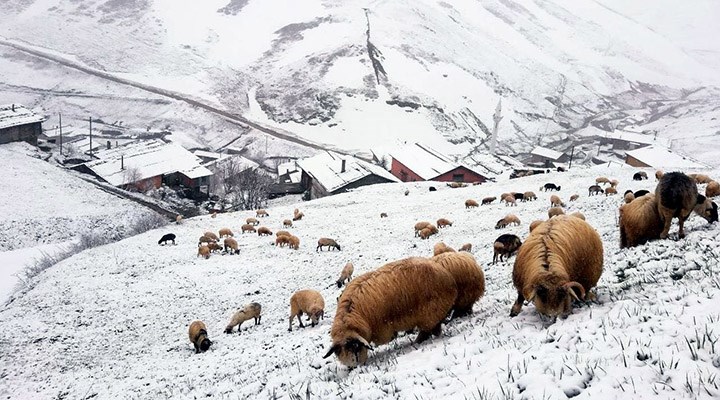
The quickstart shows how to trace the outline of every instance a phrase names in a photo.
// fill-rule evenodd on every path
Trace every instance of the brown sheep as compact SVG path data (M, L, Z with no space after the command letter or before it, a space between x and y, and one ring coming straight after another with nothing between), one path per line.
M241 230L243 234L247 232L255 233L256 231L255 227L252 225L248 224L244 224L243 226L242 224Z
M196 354L201 352L207 351L213 343L207 338L207 329L205 325L202 321L196 320L190 324L189 329L189 338L191 342L194 346Z
M497 197L486 197L481 200L482 205L490 204L497 199L495 198ZM467 201L466 203L466 208L467 206Z
M537 197L535 193L531 191L527 191L529 192L524 192L523 197L523 201L530 201L537 200Z
M290 235L286 236L285 235L281 235L276 237L275 245L280 247L284 247L286 245L290 246Z
M519 237L515 235L509 234L503 234L497 238L493 245L493 259L492 264L495 264L499 257L499 261L502 262L503 255L506 256L506 260L515 252L519 249L522 243Z
M469 199L465 201L465 205L466 209L469 208L474 208L479 206L477 202L475 200Z
M517 206L515 197L512 195L507 195L501 199L501 201L506 203L506 206Z
M575 194L570 197L569 201L573 202L577 200L579 197L579 195L577 194Z
M595 181L597 185L604 184L610 184L610 180L608 178L604 177L597 177Z
M282 236L291 236L291 235L288 231L282 230L280 230L276 232L276 235L277 237Z
M619 186L619 181L614 179L610 181L610 184L612 188L617 188L618 184Z
M198 248L198 255L196 256L201 256L205 258L205 259L209 259L210 255L210 249L208 246L204 245Z
M659 181L664 174L665 173L661 170L657 170L655 173L656 180L658 180Z
M418 328L420 332L416 339L417 344L424 341L432 334L441 335L441 325L457 298L458 292L455 281L452 275L435 262L428 259L416 257L396 261L385 265L376 270L362 275L352 280L340 296L331 332L332 344L324 359L335 353L340 362L350 367L365 363L371 342L380 345L390 342L398 332L405 332Z
M609 187L604 190L606 196L610 195L614 195L618 193L616 189L613 187Z
M635 201L635 197L632 191L628 191L624 196L624 202L627 204L631 203L634 199Z
M513 269L513 283L519 295L511 310L511 317L519 315L524 301L533 302L537 311L542 314L554 317L569 315L573 300L585 300L586 294L597 284L603 269L603 245L599 235L590 225L580 219L568 216L558 216L540 225L531 233L518 252Z
M257 226L255 225L259 225L259 221L256 218L250 217L246 219L246 224Z
M256 210L256 217L268 217L269 215L265 209L260 209Z
M295 213L293 217L293 221L297 221L301 220L304 216L305 215L301 212L297 212L299 213Z
M233 237L234 235L232 231L230 229L226 228L223 228L219 230L219 235L221 238L224 237Z
M219 239L217 235L216 236L213 232L207 231L209 232L206 232L202 235L210 239L214 242L220 241L219 240Z
M689 174L688 176L692 179L693 179L696 184L707 184L713 181L708 175L700 174Z
M472 252L472 244L470 243L466 243L460 247L458 251Z
M499 220L496 224L495 229L505 228L506 227L510 224L512 223L518 225L520 225L520 220L516 215L512 214L507 214L503 219Z
M283 222L283 227L285 228L289 228L293 226L292 221L288 219L285 219Z
M439 242L434 245L433 250L433 255L436 256L443 253L448 252L454 252L456 251L452 248L448 246L443 242Z
M219 243L213 242L207 245L209 249L211 252L218 251L218 252L223 250L223 247L218 244Z
M529 227L529 232L531 232L541 224L546 221L538 220L536 220L532 222Z
M348 262L344 267L341 272L340 276L336 282L338 288L341 288L345 282L350 282L352 278L352 275L354 271L354 267L352 263Z
M415 236L418 236L420 231L425 228L431 225L431 223L426 221L419 221L421 222L417 222L414 226L415 234Z
M698 194L697 187L690 177L680 172L672 172L663 175L655 190L655 197L658 204L658 210L664 222L664 228L660 235L661 240L667 238L673 217L678 217L679 233L679 238L684 238L684 223L698 203Z
M719 183L715 181L711 181L711 182L707 184L705 191L705 196L709 198L719 196L720 194L720 185Z
M177 215L175 219L176 224L181 224L183 220L183 219L182 215Z
M552 207L565 207L565 205L557 195L552 195L550 198L550 203Z
M453 222L449 221L450 220L443 218L441 218L437 220L437 226L438 228L442 228L448 226L452 226L453 224Z
M261 227L257 229L257 232L258 236L270 236L273 234L271 230L269 228L265 227Z
M552 218L556 216L563 215L565 214L564 210L560 207L553 207L548 210L548 218Z
M570 214L570 216L578 218L584 220L586 220L585 215L580 212L574 212Z
M208 244L213 242L214 241L210 238L204 235L200 237L198 242L198 246L201 246L203 242L204 243Z
M300 241L298 237L293 235L290 235L288 238L288 243L290 248L296 250L298 250L299 249Z
M484 295L485 289L485 279L483 271L472 255L466 252L457 253L455 252L447 252L432 257L431 260L437 263L443 268L450 273L455 281L457 292L457 296L452 307L452 318L461 317L466 315L472 312L472 308L475 302Z
M253 302L246 305L241 309L234 313L230 321L226 327L224 333L228 334L232 333L233 328L236 326L238 327L238 333L241 333L241 324L245 321L252 319L254 319L255 325L261 324L261 317L262 319L261 310L262 308L260 304L255 302Z
M239 247L237 241L233 238L225 238L224 241L224 250L229 253L232 254L239 254Z
M388 216L388 214L384 212L383 211L380 215L380 218L387 218Z
M300 327L304 327L301 318L302 314L305 313L311 321L313 327L317 324L319 319L324 319L324 308L325 304L322 295L317 291L310 289L296 291L290 298L290 308L289 327L288 331L292 331L292 321L294 317L297 317Z
M340 245L336 243L336 241L332 239L323 237L318 240L318 243L316 248L316 252L322 250L322 247L327 247L329 251L332 248L336 248L339 252L341 249Z
M620 238L620 248L632 247L644 244L650 240L659 239L663 229L664 224L659 212L654 194L648 194L637 198L633 201L620 207L619 212Z

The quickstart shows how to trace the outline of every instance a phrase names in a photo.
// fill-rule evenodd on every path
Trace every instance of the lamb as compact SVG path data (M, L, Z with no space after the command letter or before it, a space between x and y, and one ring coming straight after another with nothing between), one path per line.
M292 227L292 221L288 219L285 219L283 222L283 226L284 228L288 228Z
M327 247L329 251L332 248L336 248L339 252L341 249L340 245L336 243L336 241L332 239L323 237L318 240L318 244L316 248L316 252L322 250L322 247Z
M656 180L658 180L659 181L664 174L665 173L661 170L657 170L655 173Z
M684 223L697 204L699 204L697 187L690 177L680 172L672 172L663 175L655 190L655 195L658 205L658 210L664 222L664 228L660 235L661 240L667 238L673 217L678 217L679 231L679 238L684 238Z
M471 243L467 243L463 245L458 249L458 251L471 252L472 248L472 244Z
M610 184L610 180L608 178L604 177L597 177L595 181L597 185L604 184Z
M611 195L617 194L617 190L613 187L609 187L605 189L605 194L606 196Z
M471 313L473 305L485 294L485 279L483 271L471 254L464 252L460 253L452 252L446 252L432 257L431 260L435 262L451 274L455 282L457 290L457 296L452 307L452 318L461 317Z
M223 228L219 230L219 237L233 237L234 235L232 231L228 228ZM220 239L216 239L217 242Z
M436 256L443 253L448 252L454 252L456 251L452 248L448 246L443 242L439 242L434 245L433 250L433 255Z
M589 197L590 196L595 195L603 193L603 189L599 186L597 185L593 185L588 188Z
M707 184L705 191L705 196L708 198L715 197L719 195L720 195L720 185L719 183L715 181L711 181L711 182Z
M255 225L259 225L259 221L256 218L250 217L246 219L246 224L257 226Z
M515 235L511 234L503 234L497 238L493 245L494 252L493 253L493 259L492 264L496 264L499 255L499 261L502 262L503 255L506 256L506 259L519 249L522 243L519 237Z
M299 248L300 242L299 238L293 235L290 235L288 238L288 244L291 249L298 250Z
M497 199L495 198L497 197L486 197L481 200L482 205L490 204ZM466 200L466 208L468 204Z
M620 248L632 247L644 244L650 240L659 239L664 226L663 220L658 210L656 199L654 194L647 195L638 197L630 203L622 205L619 210L620 240Z
M574 212L570 214L570 216L578 218L584 220L586 220L586 217L580 212Z
M511 206L509 205L516 206L517 206L515 197L512 195L507 195L500 200L506 203L506 206Z
M383 211L380 215L380 218L387 218L388 216L388 214L384 212Z
M553 207L548 210L548 218L552 218L560 215L564 215L565 214L563 209L560 207Z
M550 198L550 202L551 206L556 207L560 206L561 207L565 207L565 205L557 195L552 195Z
M625 193L624 198L624 202L627 204L631 203L635 198L635 197L632 191L629 191Z
M204 323L199 320L195 320L190 324L189 329L189 338L195 349L195 353L205 352L209 349L212 343L208 338L207 333L207 329Z
M547 183L542 187L541 186L540 190L549 191L549 190L553 190L560 191L561 189L561 187L556 185L552 183Z
M529 227L529 232L532 232L538 226L544 222L545 221L540 220L536 220L532 222Z
M537 200L537 197L535 193L531 191L530 191L523 193L523 201L530 201Z
M603 269L603 246L599 235L587 222L570 216L558 216L538 226L529 236L518 252L513 269L513 283L519 295L511 310L510 316L514 317L520 313L524 301L533 302L538 313L553 317L569 315L573 300L585 300L586 294L597 284Z
M220 241L219 240L219 239L217 235L216 235L212 232L209 231L202 234L206 237L210 239L214 242ZM222 230L221 231L222 233Z
M341 288L345 282L350 282L352 278L352 275L354 271L354 267L352 263L348 262L344 267L341 272L340 276L336 282L338 288Z
M256 210L256 217L268 217L269 215L265 209L260 209Z
M292 331L292 321L294 317L297 317L300 327L304 327L301 318L302 314L305 313L311 321L313 327L317 324L319 319L324 319L324 308L325 304L322 295L317 291L310 289L296 291L290 298L290 308L289 327L288 331Z
M207 245L203 245L198 248L198 255L196 256L201 256L205 258L205 259L209 259L210 255L210 249Z
M243 234L247 232L255 233L256 231L255 227L252 225L248 224L244 224L243 226L242 224L241 230Z
M573 202L577 200L579 197L579 195L577 194L572 195L569 199L569 201Z
M479 206L477 202L475 200L469 199L465 201L465 205L466 209L469 208L474 208Z
M440 335L441 331L441 324L457 299L458 292L455 281L452 275L435 262L428 259L415 257L396 261L385 265L374 271L361 275L350 282L339 298L337 310L331 331L332 344L324 358L335 354L340 362L350 367L354 367L367 361L370 343L383 344L390 342L398 332L409 331L419 327L420 332L416 339L417 344L424 341L432 334Z
M159 241L158 240L158 245L163 245L167 244L167 241L172 241L172 244L175 245L176 243L175 244L176 235L171 233L169 233L164 235L163 235Z
M233 238L229 237L224 239L224 250L229 253L232 254L239 254L239 247L237 241Z
M226 327L224 333L228 334L232 333L233 328L236 326L238 327L238 333L241 333L241 324L247 320L254 319L255 325L260 324L262 316L261 313L262 308L260 304L255 302L253 302L246 305L241 309L237 310L233 315L230 321Z
M507 214L503 219L499 220L496 224L495 229L506 228L509 224L513 223L517 225L520 225L520 220L516 215L512 214Z
M648 179L646 172L642 171L638 172L636 172L633 176L633 180L636 181L640 181L644 179Z
M450 220L443 218L441 218L437 220L437 226L438 228L442 228L453 225L453 222L449 221Z
M268 228L263 226L263 227L258 228L257 232L258 236L270 236L273 234L271 230Z

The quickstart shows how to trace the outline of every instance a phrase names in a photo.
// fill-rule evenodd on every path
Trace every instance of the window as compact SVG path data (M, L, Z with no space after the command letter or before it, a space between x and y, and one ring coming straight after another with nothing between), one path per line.
M452 178L454 182L464 182L464 174L453 174L453 178Z

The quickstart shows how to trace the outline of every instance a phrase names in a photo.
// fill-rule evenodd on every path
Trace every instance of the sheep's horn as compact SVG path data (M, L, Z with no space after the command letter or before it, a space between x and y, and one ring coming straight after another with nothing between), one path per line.
M362 337L356 337L355 339L357 340L365 347L369 350L373 350L373 349L370 345L368 341L367 341Z
M579 283L574 281L573 282L569 282L562 286L569 290L570 295L574 298L579 301L581 301L585 299L585 290L583 286ZM577 288L578 289L580 293L580 297L578 299L578 297L573 289L573 288Z
M331 347L328 351L323 357L324 358L326 358L330 356L334 353L336 353L340 350L340 346L336 344L332 346Z

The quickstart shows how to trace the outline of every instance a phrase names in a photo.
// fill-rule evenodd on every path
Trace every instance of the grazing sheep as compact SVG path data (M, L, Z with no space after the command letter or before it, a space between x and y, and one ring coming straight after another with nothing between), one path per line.
M588 188L588 194L589 196L601 194L603 193L603 189L599 186L597 185L593 185Z
M495 198L497 197L486 197L482 199L482 205L490 204L497 199ZM467 206L467 201L466 203L466 208Z
M507 195L501 199L501 201L506 203L506 206L511 206L509 205L516 206L517 206L515 197L512 195Z
M215 252L215 251L219 252L223 250L223 246L221 246L217 243L216 242L212 242L207 245L211 252Z
M538 226L544 222L546 221L538 220L536 220L532 222L529 227L529 232L531 232Z
M203 242L204 243L209 243L207 244L214 242L212 239L204 235L200 237L198 242L198 246L201 246Z
M409 189L406 189L404 193L405 196L408 196L410 192Z
M288 238L288 244L291 249L297 250L299 249L300 241L298 237L293 235L290 235Z
M712 180L708 175L700 174L689 174L688 176L697 184L707 184L711 182L712 182Z
M523 193L523 201L532 201L537 200L537 197L535 193L531 191L530 191Z
M586 220L586 217L580 212L574 212L568 215L584 220Z
M365 363L370 343L381 345L389 342L395 337L397 332L405 332L418 328L420 332L416 339L417 344L424 341L432 334L441 335L441 324L457 299L458 292L455 281L452 275L435 262L428 259L416 257L393 262L353 279L340 296L331 332L332 344L324 358L335 354L340 362L350 367Z
M310 289L296 291L290 298L290 308L289 327L288 331L292 331L292 321L294 317L297 317L300 327L304 327L301 318L302 314L305 313L311 321L311 326L315 326L318 322L319 319L324 319L324 308L325 304L322 295L317 291Z
M524 193L520 193L516 192L513 195L513 197L515 198L516 202L517 200L524 201Z
M433 235L433 232L431 228L429 227L425 227L418 232L418 236L422 239L424 240L429 238L429 237Z
M479 206L477 202L475 200L469 199L465 201L465 206L467 210L467 208L471 208L478 207Z
M610 181L611 188L617 188L618 184L619 186L619 181L614 179Z
M265 209L260 209L256 210L256 217L268 217L269 215Z
M348 262L344 267L341 272L340 276L336 282L338 288L341 288L345 282L350 282L354 271L354 267L352 263Z
M606 196L610 195L614 195L618 193L616 189L613 187L609 187L605 189L605 194Z
M719 195L720 195L720 185L719 183L715 181L711 181L711 182L707 184L705 191L705 196L709 198L711 197L715 197Z
M293 217L293 221L297 221L302 219L304 216L305 215L301 212L296 212Z
M637 198L646 195L650 193L650 191L646 190L639 190L633 193L635 198Z
M243 234L247 232L255 233L256 231L255 227L252 225L248 224L244 224L243 226L242 224L241 230Z
M503 193L500 195L501 203L506 197L510 196L514 197L515 192L511 192L507 193Z
M625 193L624 198L624 202L627 204L631 203L635 198L635 197L632 191L629 191Z
M280 247L284 247L286 245L290 246L290 239L291 235L282 235L276 237L275 245Z
M512 214L507 214L503 219L499 220L496 224L495 229L506 228L509 224L513 223L517 225L520 225L520 220L516 215Z
M232 254L239 254L239 247L237 242L234 238L228 237L230 238L225 238L223 243L224 245L224 250L229 253Z
M164 235L163 235L159 241L158 240L158 245L163 245L167 244L167 241L172 241L172 244L175 245L176 243L175 244L176 235L171 233L169 233Z
M434 245L433 250L433 254L434 256L447 252L454 252L456 251L452 248L448 246L443 242L439 242Z
M485 279L483 271L473 256L466 252L459 253L453 252L446 252L441 254L433 256L431 260L435 262L451 274L455 282L457 290L457 296L452 307L452 318L461 317L471 313L473 305L485 294Z
M198 248L198 252L197 256L201 256L205 258L205 259L209 259L210 255L211 252L209 247L207 245L203 245Z
M632 247L644 244L650 240L659 239L663 229L664 224L659 212L654 194L647 195L638 197L630 203L622 205L619 210L620 240L620 248Z
M341 249L340 245L336 243L336 241L332 239L323 237L318 240L318 244L316 248L316 252L322 250L322 247L327 247L329 251L332 248L336 248L339 252Z
M432 186L430 186L429 189L430 193L431 192L437 191L436 187Z
M417 222L414 226L415 234L415 236L418 236L420 231L425 228L430 226L431 224L430 222L426 221L419 221L421 222Z
M259 221L256 218L250 217L246 219L246 224L257 226L255 225L259 225Z
M610 184L610 180L608 178L604 177L597 177L595 181L597 185L604 184Z
M196 320L190 324L189 329L189 338L195 349L195 353L205 352L209 349L212 343L207 336L207 329L205 325L202 321Z
M718 208L717 204L708 199L704 196L698 194L697 203L694 209L695 213L706 219L709 223L718 222Z
M273 234L271 230L268 228L263 226L263 227L258 228L257 231L258 236L270 236Z
M664 174L665 173L661 170L657 170L655 173L656 180L658 180L659 181Z
M553 207L548 210L548 218L552 218L560 215L564 215L565 214L563 209L560 207Z
M691 178L684 174L679 172L671 172L663 175L656 188L655 195L658 205L658 210L664 222L664 228L660 235L661 240L667 238L673 217L678 217L679 233L679 238L684 238L684 223L698 203L698 194L697 187Z
M181 224L183 219L182 215L177 215L175 220L176 224Z
M633 176L633 180L636 181L640 181L646 179L648 179L647 173L643 171L639 171L641 172L636 172Z
M470 243L466 243L460 247L458 251L472 252L472 244Z
M541 186L540 190L548 191L553 190L558 191L562 190L560 186L557 186L553 183L547 183L542 187Z
M555 317L559 315L564 316L570 314L573 300L585 300L586 295L597 283L603 270L603 244L597 232L586 222L570 216L558 216L540 225L531 233L518 252L513 269L513 283L519 295L511 310L510 317L517 316L520 312L524 301L533 302L537 311L542 314Z
M467 185L461 182L449 182L451 183L447 183L447 187L448 186L452 188L462 188L467 186Z
M579 197L579 195L577 194L573 194L575 195L570 196L569 201L573 202L577 200Z
M437 220L437 226L438 228L442 228L453 225L453 222L449 221L450 220L443 218L441 218Z
M503 261L502 257L506 255L506 260L515 252L519 249L522 243L519 237L515 235L511 234L503 234L497 238L493 245L494 252L492 264L496 263L499 256L499 261L502 262Z
M556 207L560 206L561 207L565 207L565 205L557 195L552 195L550 198L550 203L552 207Z
M278 231L277 230L276 235L277 237L282 236L291 236L291 235L288 231L282 230Z
M286 218L283 222L283 227L285 228L289 228L293 225L291 220L287 219Z
M208 238L215 242L219 241L219 239L217 235L216 236L213 232L207 231L209 232L205 232L203 235ZM222 233L222 230L221 231Z
M224 333L228 334L232 333L233 328L236 326L238 327L238 333L241 333L241 324L247 320L254 319L255 325L260 324L262 316L261 313L261 304L253 302L246 305L234 313L230 321L226 327Z
M232 231L230 229L226 228L223 228L219 230L219 235L221 238L224 237L233 237L234 235Z
M387 218L388 216L388 214L384 212L383 211L380 215L380 218Z

